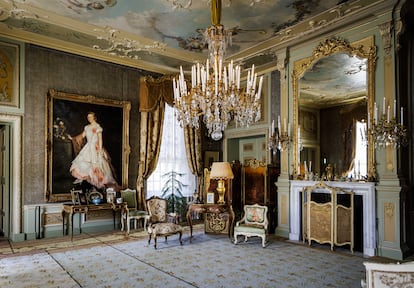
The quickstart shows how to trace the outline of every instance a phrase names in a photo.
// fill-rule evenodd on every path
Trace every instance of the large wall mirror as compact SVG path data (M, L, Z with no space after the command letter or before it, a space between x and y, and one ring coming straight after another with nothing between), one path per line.
M295 136L293 158L293 176L299 179L306 175L305 170L311 170L319 179L336 180L345 180L350 178L371 181L375 180L374 152L372 140L366 128L367 122L372 120L374 99L374 70L376 53L373 38L369 37L360 41L349 44L345 40L337 38L328 39L320 43L314 50L311 56L295 62L293 76L294 111L293 116Z

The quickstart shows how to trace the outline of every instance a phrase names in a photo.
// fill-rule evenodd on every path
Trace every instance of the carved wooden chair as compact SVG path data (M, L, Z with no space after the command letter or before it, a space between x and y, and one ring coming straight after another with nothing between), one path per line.
M382 287L413 287L412 285L414 282L414 261L403 263L384 263L364 262L365 267L366 271L366 279L361 280L361 287L365 288Z
M128 189L120 190L122 201L127 203L127 206L121 216L122 216L121 227L121 231L125 230L124 229L124 222L126 222L126 233L129 234L130 230L130 224L131 220L134 220L134 228L138 227L137 226L137 220L143 220L143 226L145 231L147 226L147 222L149 218L149 215L147 211L141 210L138 209L137 200L136 194L137 194L136 190Z
M161 198L153 196L146 201L147 205L147 209L149 214L149 220L148 231L149 237L148 244L150 244L152 238L154 238L154 248L157 249L157 236L164 236L166 242L168 236L175 234L179 234L179 241L182 246L182 226L176 224L177 220L177 217L175 213L167 213L168 203L166 199Z
M252 237L256 236L262 238L262 247L264 248L266 245L266 239L268 232L268 219L267 217L268 207L257 204L252 205L244 205L244 214L242 219L236 223L236 225L234 228L234 244L238 244L238 236L240 235L245 237L245 243L248 239L248 237Z

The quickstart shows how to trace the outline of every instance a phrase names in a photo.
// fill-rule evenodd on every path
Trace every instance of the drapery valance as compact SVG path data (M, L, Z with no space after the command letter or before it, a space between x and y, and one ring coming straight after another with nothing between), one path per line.
M156 79L150 76L147 76L140 79L139 106L139 112L147 112L152 111L157 108L160 101L164 102L171 106L174 106L173 91L172 80L173 76L164 76L158 79Z

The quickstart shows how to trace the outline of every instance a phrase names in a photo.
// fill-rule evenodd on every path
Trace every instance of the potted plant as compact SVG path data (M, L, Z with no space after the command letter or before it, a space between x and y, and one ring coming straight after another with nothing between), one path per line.
M187 202L185 198L182 193L183 189L188 186L180 181L179 177L186 175L175 171L170 171L161 176L167 179L164 184L161 193L161 197L168 201L168 213L177 213L181 217L185 216L184 214L186 211Z

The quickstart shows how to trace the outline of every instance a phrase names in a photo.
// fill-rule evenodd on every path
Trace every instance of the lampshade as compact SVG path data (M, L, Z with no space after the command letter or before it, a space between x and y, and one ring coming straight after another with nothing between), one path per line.
M231 163L225 162L213 162L210 174L210 178L213 179L233 179L234 177L230 164Z

